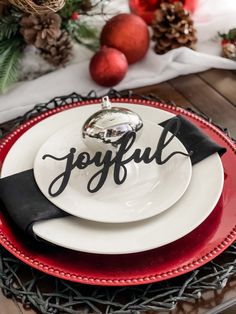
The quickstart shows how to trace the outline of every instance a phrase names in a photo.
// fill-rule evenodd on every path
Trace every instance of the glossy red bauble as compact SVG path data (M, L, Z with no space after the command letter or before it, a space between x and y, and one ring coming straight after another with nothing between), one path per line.
M124 77L127 71L128 67L128 63L126 58L124 54L118 50L113 48L103 46L101 50L94 55L90 62L89 71L90 69L90 74L94 81L100 85L109 87L117 85Z
M154 12L157 8L160 1L158 0L146 0L148 1L142 0L129 0L129 3L130 11L135 14L143 18L145 22L149 25L150 25L153 19L154 13Z
M166 1L160 0L129 0L129 4L131 12L143 18L147 24L151 25L154 15L154 13L160 5L161 2L174 2L179 1L183 3L185 9L186 9L192 13L195 11L197 4L197 0L164 0Z
M148 28L146 24L143 19L136 15L123 13L115 16L108 21L104 27L101 34L101 45L104 45L115 48L119 50L124 53L127 59L129 64L134 63L142 59L148 51L150 39Z

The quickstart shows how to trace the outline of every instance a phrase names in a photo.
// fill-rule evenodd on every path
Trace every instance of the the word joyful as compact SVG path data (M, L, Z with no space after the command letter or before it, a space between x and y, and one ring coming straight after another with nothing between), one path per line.
M173 152L163 160L162 157L162 151L173 139L179 131L181 124L180 120L176 117L169 120L169 121L164 128L159 139L155 152L152 153L150 147L146 147L143 152L139 148L135 150L131 156L125 159L125 154L131 149L136 139L136 135L134 132L130 132L124 135L121 139L115 156L111 150L107 150L105 154L101 152L96 152L94 156L90 156L89 152L82 152L75 159L76 150L75 148L71 148L69 153L65 156L60 158L47 154L43 156L43 159L50 158L59 161L65 161L65 170L54 179L51 183L48 191L51 196L55 197L61 194L65 189L70 179L71 174L74 169L84 169L90 165L93 164L100 169L92 176L88 183L87 188L89 192L94 193L101 189L107 178L111 166L114 166L114 172L113 174L114 182L119 185L125 182L127 175L127 170L126 165L133 160L136 163L143 163L148 164L154 161L158 164L161 165L167 162L172 157L177 154L181 154L187 156L191 155L180 151ZM167 133L171 130L172 134L167 141ZM58 182L60 182L58 189L53 192L56 183L58 187Z

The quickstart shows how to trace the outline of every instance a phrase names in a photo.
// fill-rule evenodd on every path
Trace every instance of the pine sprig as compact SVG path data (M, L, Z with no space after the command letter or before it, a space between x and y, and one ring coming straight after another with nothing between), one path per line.
M20 14L18 14L15 12L13 13L3 17L1 17L0 22L0 42L6 39L10 39L11 37L15 36L19 29L19 24Z
M62 9L59 13L64 22L71 18L72 13L78 11L79 11L80 6L83 2L83 0L67 0L66 3Z
M234 29L230 29L228 33L218 33L221 38L225 40L234 41L236 38L236 28L232 28Z
M84 45L88 47L90 49L94 51L98 50L99 46L99 38L97 29L88 25L88 24L84 22L80 22L69 20L65 28L72 38L79 43Z
M89 0L66 0L66 3L62 10L59 11L59 15L61 16L62 20L62 28L66 29L66 30L75 41L85 46L93 51L97 51L100 45L99 40L99 33L98 29L90 24L88 19L92 19L96 16L104 16L105 14L104 7L106 3L111 0L99 0L95 1ZM75 13L75 17L73 16ZM97 10L94 9L97 8Z
M23 43L21 38L17 37L10 40L8 40L0 42L0 70L1 68L0 75L0 92L4 92L14 83L18 80L19 74L19 68Z
M76 32L77 34L80 38L95 39L99 36L98 35L97 29L93 28L89 26L87 25L89 24L84 23L80 23L79 27L78 27Z

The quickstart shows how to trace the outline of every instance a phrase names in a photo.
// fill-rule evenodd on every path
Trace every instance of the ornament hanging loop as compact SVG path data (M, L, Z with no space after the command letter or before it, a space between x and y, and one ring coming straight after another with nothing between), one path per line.
M102 105L101 103L102 109L111 109L112 107L110 100L108 96L106 96L102 98Z

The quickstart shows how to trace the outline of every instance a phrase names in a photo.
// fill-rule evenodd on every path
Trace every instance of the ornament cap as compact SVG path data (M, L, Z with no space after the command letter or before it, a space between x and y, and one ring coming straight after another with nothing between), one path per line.
M102 105L101 103L102 109L111 109L112 107L110 100L108 96L106 96L102 98Z

